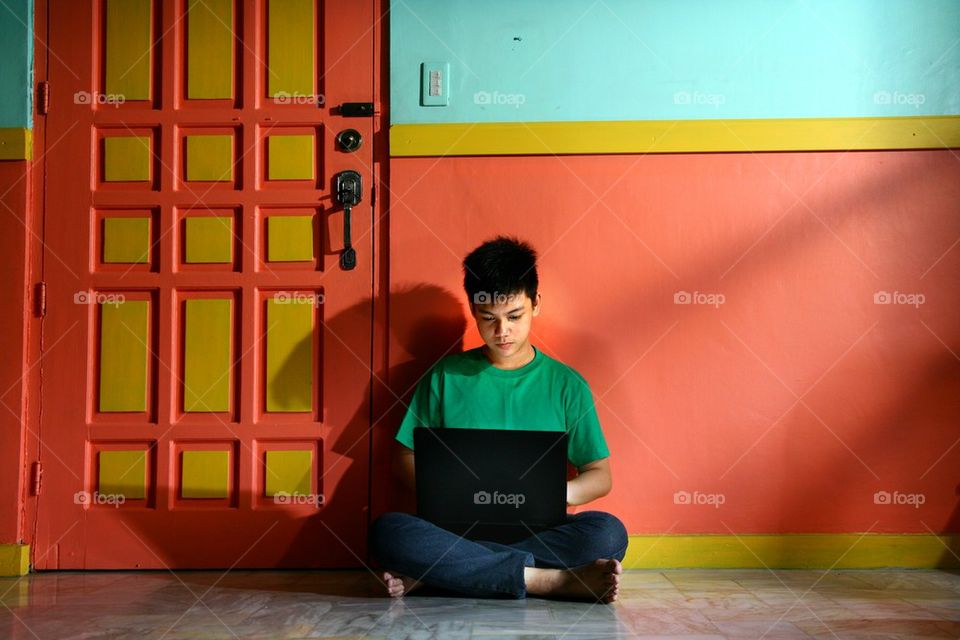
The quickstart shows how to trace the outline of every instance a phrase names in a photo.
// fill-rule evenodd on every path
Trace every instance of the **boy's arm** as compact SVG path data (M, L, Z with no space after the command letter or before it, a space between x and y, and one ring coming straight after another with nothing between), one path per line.
M581 505L608 494L613 486L608 457L582 465L578 468L579 474L567 483L567 503L571 506Z

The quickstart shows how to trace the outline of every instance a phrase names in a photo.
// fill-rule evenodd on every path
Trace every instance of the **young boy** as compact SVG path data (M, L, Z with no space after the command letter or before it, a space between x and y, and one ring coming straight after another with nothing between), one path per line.
M527 244L501 235L475 249L464 259L464 287L484 346L440 359L418 385L396 436L400 445L395 467L408 487L414 489L413 428L422 427L533 429L568 432L568 458L580 473L567 483L567 504L582 505L609 493L612 484L607 449L587 382L576 371L539 351L529 342L533 318L541 312L535 251ZM475 597L523 597L530 595L615 602L627 543L625 527L615 516L596 510L567 515L567 522L511 545L468 540L408 513L385 513L373 523L370 538L372 555L387 570L382 576L390 596L400 597L422 584Z

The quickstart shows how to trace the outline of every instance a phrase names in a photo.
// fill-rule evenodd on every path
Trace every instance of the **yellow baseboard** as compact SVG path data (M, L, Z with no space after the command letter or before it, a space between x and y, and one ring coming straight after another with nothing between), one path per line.
M19 576L26 575L29 571L30 545L26 544L0 544L0 576Z
M744 568L759 569L863 569L895 567L917 569L960 568L960 535L896 534L790 534L776 535L754 534L730 535L632 535L623 566L629 569L657 569L680 568L722 569Z
M18 128L0 128L0 160L28 160L32 159L32 132L30 129Z
M626 569L865 569L890 568L927 569L960 569L960 535L900 534L853 534L818 534L664 535L631 535L623 564ZM29 573L30 546L26 544L0 544L0 576L20 576Z
M960 147L960 116L775 119L593 121L397 124L390 127L390 152L392 156L616 154L649 153L872 150L937 149Z

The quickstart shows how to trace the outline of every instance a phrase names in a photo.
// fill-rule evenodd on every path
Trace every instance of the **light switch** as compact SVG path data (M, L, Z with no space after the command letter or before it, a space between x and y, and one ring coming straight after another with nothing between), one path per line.
M443 62L426 62L421 64L421 106L447 106L449 102L449 82L450 64Z

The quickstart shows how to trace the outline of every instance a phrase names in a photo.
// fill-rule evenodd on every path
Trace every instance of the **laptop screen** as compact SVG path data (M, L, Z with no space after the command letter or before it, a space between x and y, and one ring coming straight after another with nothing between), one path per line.
M422 427L414 430L414 435L418 515L430 522L476 539L468 530L473 527L479 537L491 537L491 529L513 530L509 537L519 537L528 529L532 533L566 521L566 471L567 433L557 431L545 431Z

